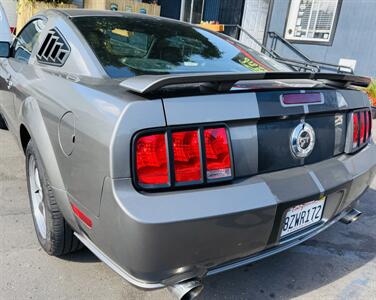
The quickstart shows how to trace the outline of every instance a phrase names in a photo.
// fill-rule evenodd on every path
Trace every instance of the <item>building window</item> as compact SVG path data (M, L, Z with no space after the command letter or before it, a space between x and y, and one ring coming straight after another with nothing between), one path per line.
M181 4L182 8L181 15L181 20L191 23L195 24L199 24L202 20L204 5L204 0L182 0Z
M342 0L291 0L288 18L285 33L285 38L292 41L318 43L331 43L333 38L339 12L340 6Z

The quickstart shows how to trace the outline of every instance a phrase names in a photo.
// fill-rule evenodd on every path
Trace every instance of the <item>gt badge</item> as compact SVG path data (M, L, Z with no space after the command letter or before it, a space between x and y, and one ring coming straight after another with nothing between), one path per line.
M290 144L291 150L293 154L296 158L304 158L310 155L314 149L315 143L315 132L312 126L307 123L302 122L294 129L291 135L290 140Z

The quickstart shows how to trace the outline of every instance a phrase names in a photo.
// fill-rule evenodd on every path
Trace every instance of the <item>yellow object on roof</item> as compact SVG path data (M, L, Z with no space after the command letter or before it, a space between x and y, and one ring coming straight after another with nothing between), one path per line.
M209 22L202 22L198 25L201 27L210 30L218 32L223 32L224 30L224 24L221 24Z

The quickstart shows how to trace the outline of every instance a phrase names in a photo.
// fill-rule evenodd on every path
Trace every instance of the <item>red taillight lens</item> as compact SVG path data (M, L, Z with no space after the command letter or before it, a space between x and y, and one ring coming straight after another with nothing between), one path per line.
M370 123L369 118L369 113L367 110L365 113L365 141L368 141L369 135L369 127Z
M365 112L361 112L359 113L360 117L360 144L363 144L365 141L366 123L365 118Z
M352 153L358 150L362 147L366 145L370 140L372 128L372 119L371 112L367 109L362 110L358 111L352 113L352 134L351 131L348 133L352 135L352 140L349 144L350 148L346 148L346 153ZM348 137L351 138L351 135Z
M204 129L206 164L207 176L208 180L213 179L217 179L224 178L232 176L231 171L231 161L229 145L228 140L227 133L225 128L215 128L211 129Z
M138 183L144 185L164 185L169 183L168 169L167 150L166 143L165 134L153 134L155 135L144 136L139 138L136 142L136 171L137 175Z
M208 183L212 184L218 181L230 181L233 177L230 141L226 127L205 128L203 127L194 127L187 129L170 129L163 133L145 133L136 137L133 147L133 171L136 187L148 190L202 185Z
M366 116L366 137L367 141L371 136L372 132L372 115L371 111L368 111L367 115Z
M359 114L355 113L353 115L353 146L355 149L358 145L359 137L359 120L358 115Z
M195 131L191 131L177 132L172 133L173 152L174 158L174 163L175 181L179 183L182 182L187 182L198 181L202 180L201 169L201 165L200 148L198 132L196 129Z
M370 110L369 115L369 127L370 125L369 133L369 137L372 137L372 121L373 123L372 114Z

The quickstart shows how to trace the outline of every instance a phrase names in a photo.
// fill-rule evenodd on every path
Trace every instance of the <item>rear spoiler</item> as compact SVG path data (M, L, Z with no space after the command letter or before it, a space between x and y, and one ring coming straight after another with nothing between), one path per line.
M142 75L129 78L121 82L119 85L131 91L140 94L152 94L167 86L174 85L201 83L211 83L221 91L228 90L238 81L253 80L272 80L295 79L325 80L337 85L345 86L352 85L363 87L367 87L370 83L370 78L346 74L330 73L289 72L276 72L254 73L235 73L229 72L227 73L198 73L180 74L158 75Z

